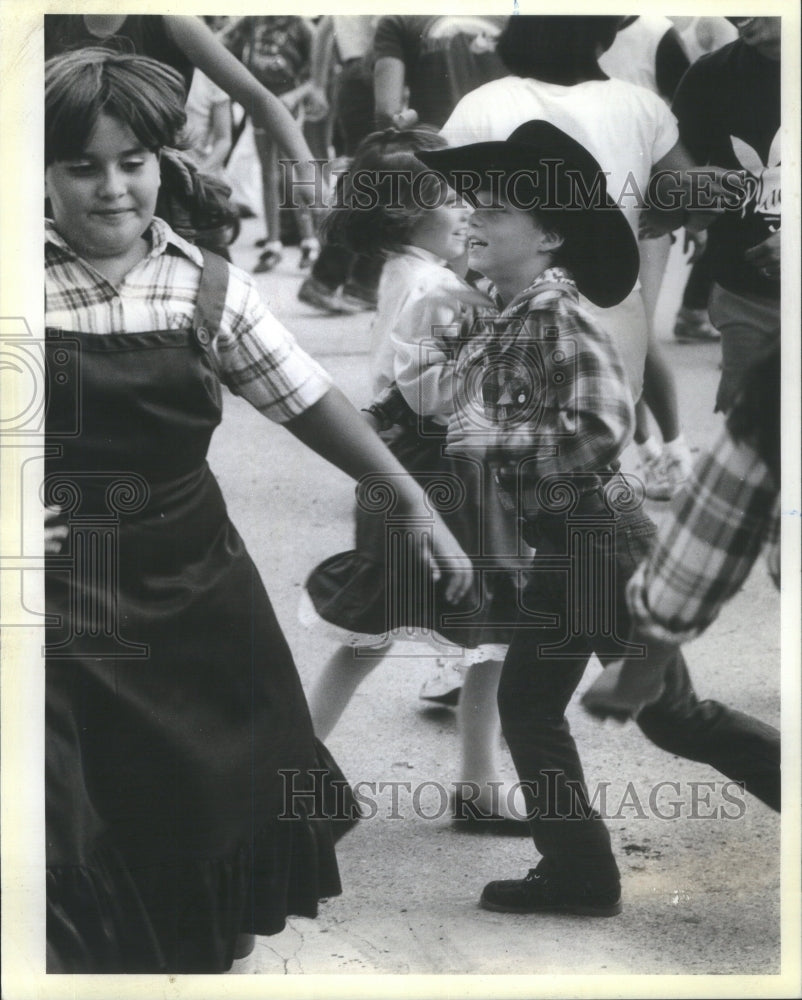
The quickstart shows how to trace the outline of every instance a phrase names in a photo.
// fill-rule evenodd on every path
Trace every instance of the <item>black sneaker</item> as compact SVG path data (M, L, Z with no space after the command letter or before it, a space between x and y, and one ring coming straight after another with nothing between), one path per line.
M607 917L620 914L622 907L619 888L609 889L596 889L588 885L569 885L531 868L525 879L493 881L486 885L480 899L480 906L488 910L513 913L563 913L587 916Z

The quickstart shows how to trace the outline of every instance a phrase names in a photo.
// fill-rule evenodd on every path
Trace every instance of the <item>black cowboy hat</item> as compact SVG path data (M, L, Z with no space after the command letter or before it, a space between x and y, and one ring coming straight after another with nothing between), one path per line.
M637 281L639 266L637 242L631 227L607 191L606 178L599 164L584 146L549 122L534 119L518 127L507 140L483 142L415 154L421 161L447 178L452 187L475 204L483 204L471 190L478 175L481 188L498 190L499 181L516 175L515 188L502 186L517 207L536 209L547 221L553 213L555 228L565 240L556 262L564 264L571 272L581 293L598 306L608 308L621 302L630 292Z

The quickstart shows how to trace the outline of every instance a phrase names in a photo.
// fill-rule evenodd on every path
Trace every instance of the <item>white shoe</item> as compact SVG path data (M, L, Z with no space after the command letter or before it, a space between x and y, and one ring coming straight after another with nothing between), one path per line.
M464 678L465 663L448 658L440 657L436 659L437 672L425 681L419 692L419 699L433 703L450 706L457 706Z

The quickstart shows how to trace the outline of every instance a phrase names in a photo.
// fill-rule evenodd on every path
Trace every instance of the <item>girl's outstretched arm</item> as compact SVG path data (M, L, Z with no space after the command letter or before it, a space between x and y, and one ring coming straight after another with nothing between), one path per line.
M232 53L228 51L201 19L193 16L165 15L165 21L173 41L195 65L240 104L251 117L255 126L262 128L275 138L288 158L299 162L296 172L297 180L305 182L295 190L301 200L312 203L315 189L307 183L314 179L312 163L313 157L300 127L285 105L259 82Z
M435 519L434 553L421 552L424 562L431 562L434 578L439 579L438 565L450 574L445 594L449 601L456 602L466 594L471 585L473 574L471 563L445 524L424 503L423 492L339 389L332 387L320 400L299 416L292 419L284 425L303 443L357 481L365 475L376 474L386 476L399 496L399 501L411 516L420 515Z

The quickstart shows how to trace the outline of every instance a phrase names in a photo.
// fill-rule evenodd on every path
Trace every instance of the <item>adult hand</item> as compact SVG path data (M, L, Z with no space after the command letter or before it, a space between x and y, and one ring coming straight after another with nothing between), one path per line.
M686 228L684 231L683 248L685 254L691 253L688 259L689 264L694 264L703 254L707 245L707 234L705 230L693 231Z
M779 278L781 267L781 233L778 231L773 233L764 241L748 250L744 255L744 259L752 263L763 276L774 279Z
M329 104L325 93L322 88L316 85L312 85L304 98L304 112L306 120L310 122L318 122L324 119L329 112Z

